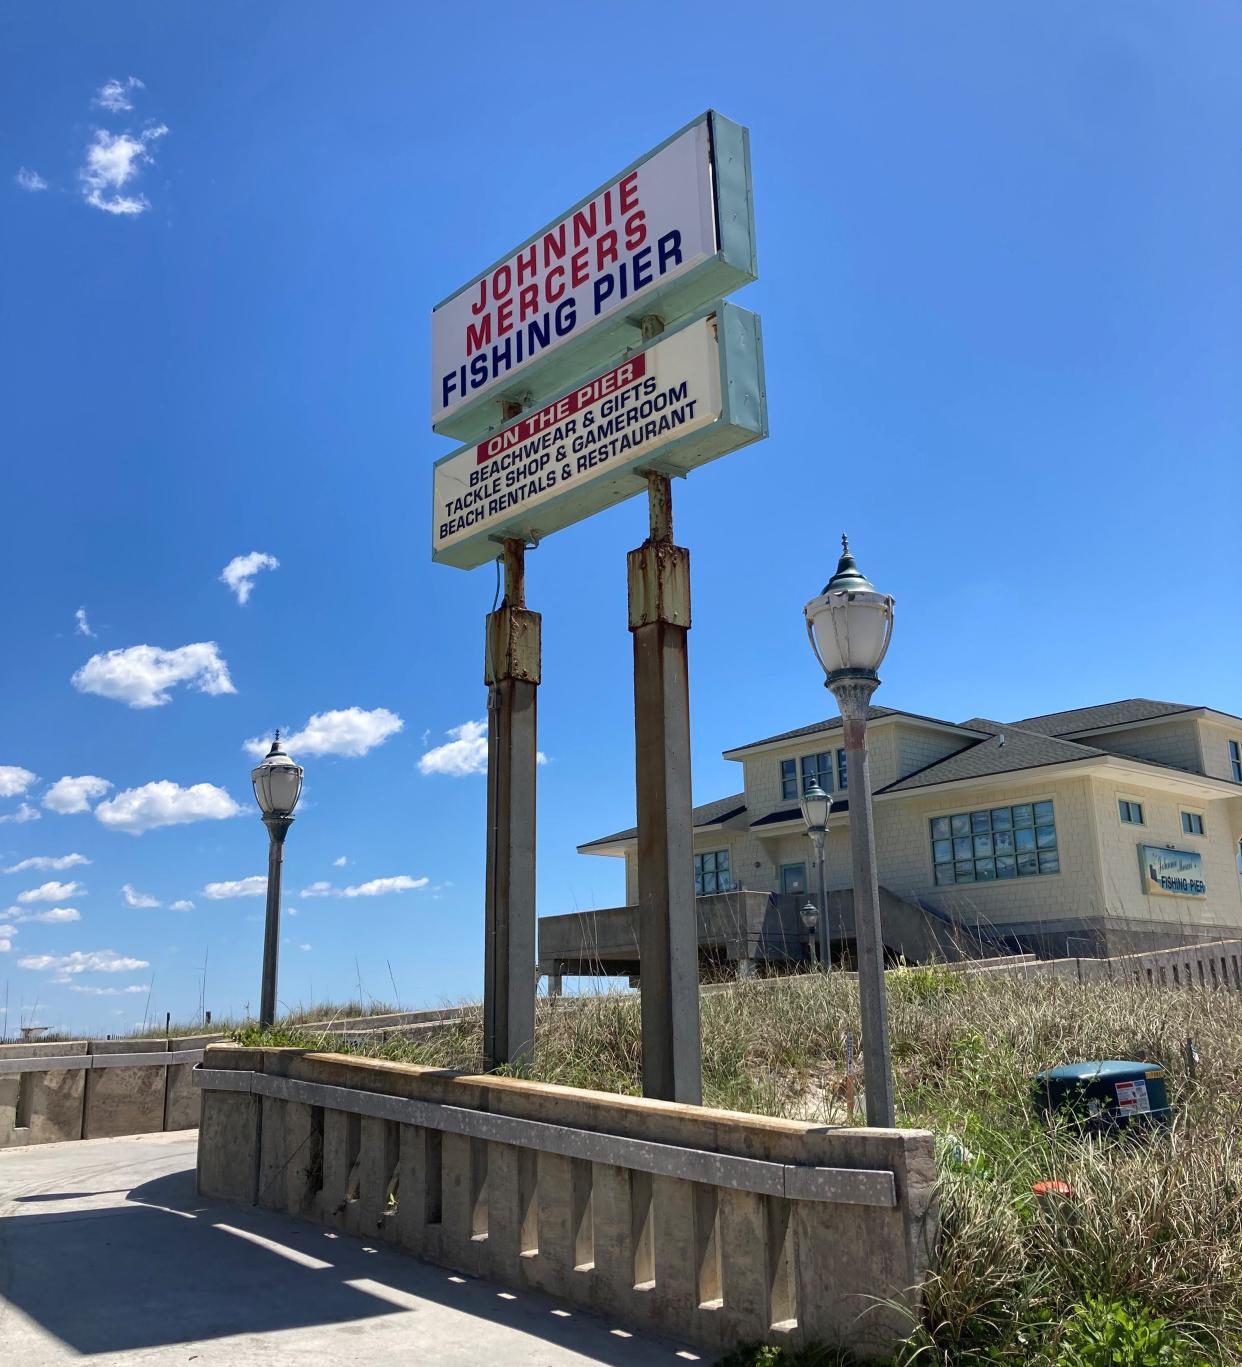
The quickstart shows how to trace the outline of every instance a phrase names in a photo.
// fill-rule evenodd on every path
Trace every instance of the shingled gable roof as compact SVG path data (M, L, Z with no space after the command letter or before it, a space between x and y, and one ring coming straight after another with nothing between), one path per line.
M740 814L746 810L744 793L740 793L692 808L692 821L695 828L713 825ZM637 826L577 846L578 852L637 838Z
M1032 717L1017 721L1013 725L1029 731L1051 736L1062 736L1087 733L1119 725L1156 720L1181 713L1204 710L1198 706L1139 698L1135 698Z
M724 753L733 754L750 749L831 731L840 730L844 720L838 715L816 723L734 747ZM869 706L867 718L870 723L891 716L904 717L955 729L961 729L962 724L947 721L943 719L880 706Z
M962 780L966 780L1106 756L1106 752L1091 746L1039 734L1011 725L976 718L964 724L968 729L989 731L988 737L949 757L936 761L878 791L884 793L900 792Z

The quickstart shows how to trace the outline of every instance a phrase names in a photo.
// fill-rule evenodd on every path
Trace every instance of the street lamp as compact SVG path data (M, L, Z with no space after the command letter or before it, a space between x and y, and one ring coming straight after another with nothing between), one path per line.
M890 1127L895 1124L892 1073L870 780L866 746L866 727L870 700L879 682L877 671L887 651L892 634L894 599L880 592L860 573L844 536L838 568L822 592L805 605L804 614L811 645L826 675L826 686L834 695L842 716L847 760L854 902L868 1125Z
M269 847L266 914L259 1022L261 1030L270 1028L275 1018L280 924L280 898L284 843L301 791L304 770L283 751L277 731L269 753L253 770L251 776L256 798L269 834Z
M815 933L819 917L818 911L814 904L809 901L800 909L800 916L809 938L813 962L817 962L819 957Z
M827 903L825 873L825 843L832 803L831 797L821 788L817 780L813 780L802 796L800 803L803 819L814 848L817 864L819 908L821 915L819 919L818 952L819 964L828 971L831 963L831 946L827 922ZM814 930L813 926L808 926L808 930Z

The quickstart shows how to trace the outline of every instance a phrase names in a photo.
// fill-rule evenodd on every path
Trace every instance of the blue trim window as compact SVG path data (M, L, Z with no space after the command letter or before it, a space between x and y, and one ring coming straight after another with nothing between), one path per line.
M694 855L695 892L698 896L730 891L732 886L731 882L729 850L721 850Z
M780 782L782 799L791 801L797 800L799 795L797 785L797 762L793 759L785 759L780 761Z
M1120 821L1124 824L1144 825L1144 814L1142 804L1137 802L1119 798L1119 813Z
M931 849L937 885L981 883L1060 872L1053 802L1049 800L935 817L929 822Z
M1205 832L1204 818L1201 813L1182 810L1181 815L1181 822L1183 834L1203 836Z
M1233 782L1242 783L1242 743L1235 739L1230 739L1228 743Z

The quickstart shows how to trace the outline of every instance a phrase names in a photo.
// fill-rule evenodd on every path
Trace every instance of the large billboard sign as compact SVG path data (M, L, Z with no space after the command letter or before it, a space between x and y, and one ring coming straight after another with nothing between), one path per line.
M747 130L710 111L543 228L432 310L432 424L435 431L469 442L500 425L503 400L538 408L583 375L615 363L636 344L643 314L658 314L668 328L756 276Z
M1148 894L1200 899L1206 897L1207 891L1203 871L1203 859L1201 853L1144 844L1139 844L1138 850L1144 890Z
M759 318L723 301L709 315L698 317L584 379L543 405L441 459L434 468L432 541L434 560L469 569L496 558L501 540L511 537L531 542L647 489L641 470L652 468L679 475L767 434L767 422Z

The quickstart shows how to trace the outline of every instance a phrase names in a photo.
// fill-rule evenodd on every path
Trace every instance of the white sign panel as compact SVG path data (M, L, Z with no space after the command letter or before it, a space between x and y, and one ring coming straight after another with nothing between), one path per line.
M546 534L628 495L630 490L594 501L574 497L595 483L626 472L664 448L714 424L722 415L721 367L715 317L699 320L581 384L561 398L443 459L435 466L432 540L434 558L465 564L453 549L520 526L526 535ZM474 557L472 564L494 556L495 548Z
M715 256L718 250L708 121L703 118L434 310L432 322L432 426L498 387L512 383L525 367L578 339L619 310L636 314L647 296Z

